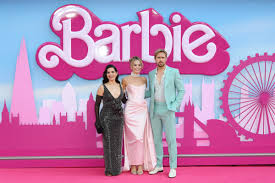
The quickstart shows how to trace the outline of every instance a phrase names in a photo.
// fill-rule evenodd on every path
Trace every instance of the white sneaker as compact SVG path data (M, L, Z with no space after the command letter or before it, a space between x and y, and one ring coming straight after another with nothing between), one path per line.
M159 172L163 172L163 167L156 167L151 171L148 173L151 175L155 174Z
M176 176L176 169L170 169L169 176L167 177L171 178L175 178Z

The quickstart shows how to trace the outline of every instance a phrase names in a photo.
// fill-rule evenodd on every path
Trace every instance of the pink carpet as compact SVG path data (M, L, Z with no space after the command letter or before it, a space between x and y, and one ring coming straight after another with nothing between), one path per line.
M176 182L185 183L263 183L275 183L275 166L197 166L195 167L181 167L177 169L177 177L173 179L167 177L168 175L169 168L165 168L164 172L156 175L149 175L146 173L140 176L136 175L132 175L128 172L125 172L118 176L110 177L104 176L104 168L30 168L8 169L0 169L0 182L3 183L94 183L102 183L106 182L110 183L115 182L144 183L148 182L153 183L157 182L158 183Z

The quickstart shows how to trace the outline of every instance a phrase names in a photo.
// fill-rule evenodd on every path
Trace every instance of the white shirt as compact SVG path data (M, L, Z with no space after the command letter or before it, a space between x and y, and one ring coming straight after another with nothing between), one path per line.
M154 96L155 102L165 102L164 87L164 79L166 72L166 67L165 69L161 79L160 84L157 78L157 71L155 75L154 88Z

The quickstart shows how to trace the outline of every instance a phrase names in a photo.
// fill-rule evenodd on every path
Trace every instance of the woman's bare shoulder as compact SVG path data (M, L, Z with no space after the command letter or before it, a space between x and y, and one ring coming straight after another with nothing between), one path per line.
M147 78L145 77L141 77L144 82L147 82Z
M130 77L131 76L127 76L123 78L122 81L124 80L125 81L129 81Z

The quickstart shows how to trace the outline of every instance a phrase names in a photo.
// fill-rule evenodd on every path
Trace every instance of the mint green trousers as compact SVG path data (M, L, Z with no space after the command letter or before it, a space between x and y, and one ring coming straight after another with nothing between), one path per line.
M176 132L176 125L175 112L167 109L167 107L166 103L156 103L155 101L154 106L154 113L151 117L151 124L154 138L155 150L156 150L157 164L158 168L163 166L163 147L162 138L163 130L164 128L167 144L168 144L169 158L169 162L170 168L177 168L177 153Z

